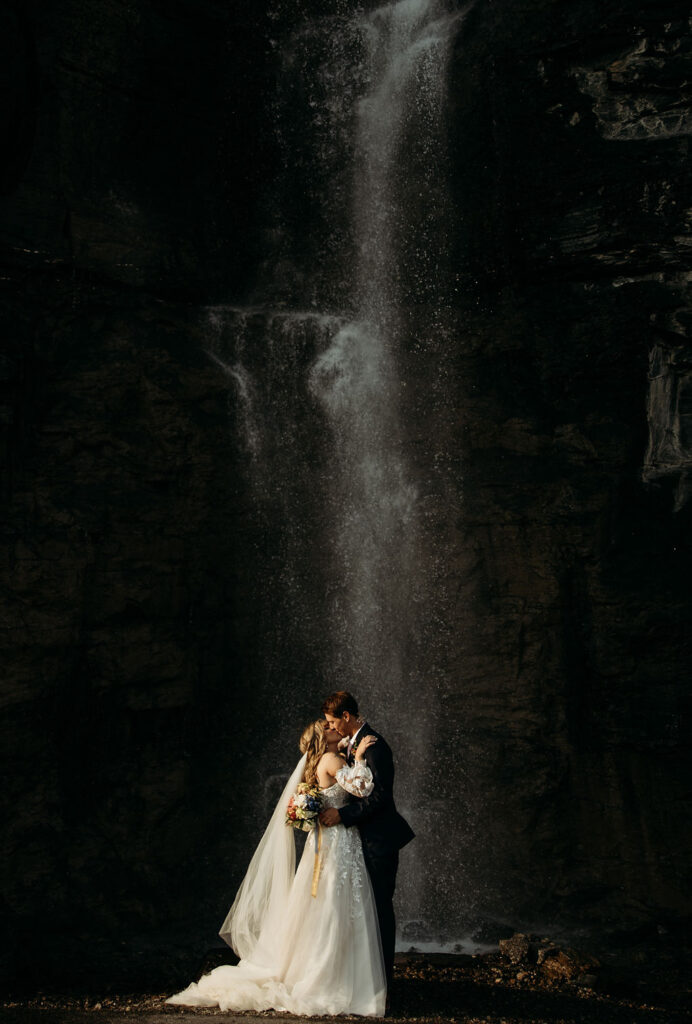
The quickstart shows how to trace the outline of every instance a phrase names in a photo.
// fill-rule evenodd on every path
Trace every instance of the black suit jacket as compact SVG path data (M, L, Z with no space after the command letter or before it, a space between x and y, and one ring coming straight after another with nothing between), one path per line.
M378 741L365 751L365 761L372 771L374 782L374 790L368 798L356 798L340 809L341 820L346 827L358 826L365 851L374 857L394 853L413 839L415 834L403 817L396 810L393 794L394 766L392 751L384 739L365 722L359 736L359 741L368 735L374 735Z

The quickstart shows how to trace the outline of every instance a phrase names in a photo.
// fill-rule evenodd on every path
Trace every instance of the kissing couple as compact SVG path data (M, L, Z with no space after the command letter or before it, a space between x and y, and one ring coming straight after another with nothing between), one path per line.
M284 789L219 933L241 958L237 966L220 965L165 1002L193 1006L218 1006L222 1010L277 1010L305 1016L347 1014L384 1017L393 968L395 937L393 898L400 850L415 834L396 809L393 796L394 765L391 747L359 716L356 698L343 690L328 696L322 706L323 717L310 724L300 736L301 758ZM294 836L287 809L298 792L310 792L320 813L307 837L297 872Z

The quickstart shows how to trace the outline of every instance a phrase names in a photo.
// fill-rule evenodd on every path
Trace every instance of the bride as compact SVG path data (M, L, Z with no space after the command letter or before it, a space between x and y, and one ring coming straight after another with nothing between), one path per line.
M354 1014L379 1017L385 1013L386 979L375 905L370 881L364 862L359 831L341 824L328 828L316 828L309 834L296 872L293 829L285 825L287 803L301 781L321 787L322 806L340 808L353 796L366 797L373 791L373 775L363 759L365 751L377 738L367 736L358 747L355 764L348 766L336 750L341 736L322 719L307 726L300 739L301 758L285 788L219 933L241 958L237 966L221 965L164 1002L192 1006L218 1006L222 1010L278 1010L300 1015Z

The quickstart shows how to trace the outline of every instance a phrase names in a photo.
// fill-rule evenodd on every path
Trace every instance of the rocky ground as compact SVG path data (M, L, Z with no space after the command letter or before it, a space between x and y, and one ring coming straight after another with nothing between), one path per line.
M398 954L389 1019L393 1023L415 1021L424 1024L453 1021L463 1024L675 1024L692 1019L692 975L689 968L690 948L677 937L666 934L597 956L533 936L517 934L501 942L499 950L481 955ZM190 1020L198 1016L231 1024L271 1018L295 1020L289 1013L221 1013L215 1008L191 1009L164 1004L169 993L119 993L107 991L87 993L39 992L31 996L6 999L2 1004L2 1019L13 1024L28 1024L36 1020L66 1024L95 1018L100 1023L145 1017L150 1024L157 1024L165 1018ZM205 970L224 959L216 952L207 958Z

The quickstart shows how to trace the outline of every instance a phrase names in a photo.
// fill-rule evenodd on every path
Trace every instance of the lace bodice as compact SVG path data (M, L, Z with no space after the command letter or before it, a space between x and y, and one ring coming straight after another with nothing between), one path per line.
M337 808L343 807L349 800L349 793L337 782L328 788L321 790L322 808L332 807Z

